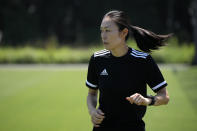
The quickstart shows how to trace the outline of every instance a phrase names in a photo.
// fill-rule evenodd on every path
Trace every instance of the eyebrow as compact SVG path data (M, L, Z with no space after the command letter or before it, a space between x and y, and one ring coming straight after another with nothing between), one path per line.
M111 26L107 26L103 27L100 27L100 29L105 28L103 29L108 28Z

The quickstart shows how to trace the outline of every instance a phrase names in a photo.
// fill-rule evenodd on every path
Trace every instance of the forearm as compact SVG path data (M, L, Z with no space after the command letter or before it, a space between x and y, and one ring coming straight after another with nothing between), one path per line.
M88 93L87 100L87 104L89 113L91 114L92 111L96 109L97 103L97 94L94 94Z
M169 96L163 95L159 95L158 93L155 97L155 102L154 106L164 105L168 104L169 100Z
M158 91L156 96L155 97L155 102L154 106L164 105L168 104L169 100L169 96L167 91L166 88L164 88Z

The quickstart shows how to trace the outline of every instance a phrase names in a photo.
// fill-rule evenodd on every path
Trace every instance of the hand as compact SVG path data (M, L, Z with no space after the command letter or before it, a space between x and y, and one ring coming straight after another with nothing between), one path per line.
M150 104L151 103L151 99L143 97L141 94L137 93L134 94L129 97L126 97L126 101L127 99L131 104L135 103L137 105L142 105L146 106Z
M95 127L99 127L99 124L102 122L105 117L103 112L99 109L94 109L96 110L91 111L90 116L91 114L91 119L94 126Z

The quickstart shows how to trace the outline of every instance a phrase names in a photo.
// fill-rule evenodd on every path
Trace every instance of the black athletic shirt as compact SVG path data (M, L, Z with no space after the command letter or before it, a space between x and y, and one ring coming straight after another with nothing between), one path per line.
M135 104L130 104L125 98L132 95L135 93L139 93L145 97L147 96L146 88L148 84L151 89L155 92L167 86L167 84L162 75L157 65L149 54L129 48L128 53L121 57L116 57L112 55L110 51L105 49L100 51L95 52L91 57L89 64L86 85L88 87L95 90L99 89L100 93L99 94L99 107L105 114L105 118L101 124L101 126L120 125L122 126L127 125L135 124L139 121L141 121L146 111L146 106L139 106Z

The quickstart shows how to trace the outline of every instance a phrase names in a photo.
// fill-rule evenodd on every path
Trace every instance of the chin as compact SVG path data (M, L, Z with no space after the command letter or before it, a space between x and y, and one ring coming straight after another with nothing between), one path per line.
M110 47L106 45L104 45L104 48L108 50L110 50Z

